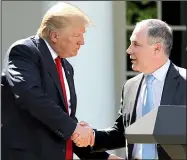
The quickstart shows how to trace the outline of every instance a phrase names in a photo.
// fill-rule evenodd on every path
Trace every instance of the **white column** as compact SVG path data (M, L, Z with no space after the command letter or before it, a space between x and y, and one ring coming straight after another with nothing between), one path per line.
M115 118L116 116L120 106L120 102L122 85L124 82L126 71L126 34L125 30L126 24L126 20L125 1L113 1L113 5L114 29L114 36L115 44L114 42L115 50L115 54L114 52L115 58L115 77L114 75L115 81L115 101L116 111ZM125 148L121 148L116 150L116 155L117 155L124 158L126 157L125 150Z

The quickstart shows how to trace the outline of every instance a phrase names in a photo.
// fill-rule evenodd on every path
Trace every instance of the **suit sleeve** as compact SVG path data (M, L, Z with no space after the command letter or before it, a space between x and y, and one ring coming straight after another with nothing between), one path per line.
M44 91L42 86L41 73L40 75L41 70L39 66L39 62L35 60L38 55L33 53L30 48L25 45L17 45L12 48L9 54L9 58L7 64L5 72L7 80L10 86L15 98L16 106L26 110L34 117L40 121L44 124L57 135L66 140L71 136L75 129L77 124L73 119L64 112L60 106L59 106L53 101L50 98Z
M102 151L111 150L119 148L125 147L126 141L124 133L124 122L122 113L123 99L124 99L123 94L124 87L123 85L122 92L121 101L121 105L120 109L118 113L118 117L115 122L113 127L108 128L103 130L100 130L96 129L95 132L95 143L93 149L92 147L92 151Z

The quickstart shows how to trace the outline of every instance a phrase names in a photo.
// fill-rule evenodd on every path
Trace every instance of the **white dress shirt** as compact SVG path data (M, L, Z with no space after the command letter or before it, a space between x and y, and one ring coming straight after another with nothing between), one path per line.
M71 105L70 100L70 92L68 84L65 73L64 69L62 66L62 71L64 79L65 86L67 99L68 103L69 116L71 114L71 110L70 105ZM52 48L46 40L44 40L51 54L55 64L56 64L55 59L59 56L57 54Z
M153 92L153 108L158 107L160 105L161 97L165 80L166 74L169 68L170 62L169 58L168 61L161 67L152 74L154 77L155 78L152 84ZM136 111L136 120L137 120L142 117L142 113L143 99L145 92L146 85L145 81L145 77L143 81L138 99ZM142 159L142 144L135 144L134 146L132 155L134 159ZM158 160L158 156L156 144L155 146L157 157Z

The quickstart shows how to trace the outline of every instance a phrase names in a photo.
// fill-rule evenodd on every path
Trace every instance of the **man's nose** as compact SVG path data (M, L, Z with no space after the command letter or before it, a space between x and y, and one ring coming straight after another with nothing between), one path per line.
M130 47L128 47L127 51L126 49L127 54L131 54Z
M85 43L84 38L81 42L81 45L84 45Z
M85 43L83 35L80 39L79 44L80 45L84 45Z

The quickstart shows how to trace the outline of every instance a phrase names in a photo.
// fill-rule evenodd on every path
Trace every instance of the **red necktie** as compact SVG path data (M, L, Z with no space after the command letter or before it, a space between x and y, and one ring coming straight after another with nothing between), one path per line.
M68 104L67 99L65 86L63 73L62 72L62 66L60 57L58 57L55 59L57 71L59 75L61 85L64 97L66 107L68 115L69 115ZM72 160L73 158L72 144L72 140L70 138L67 142L66 151L66 160Z

